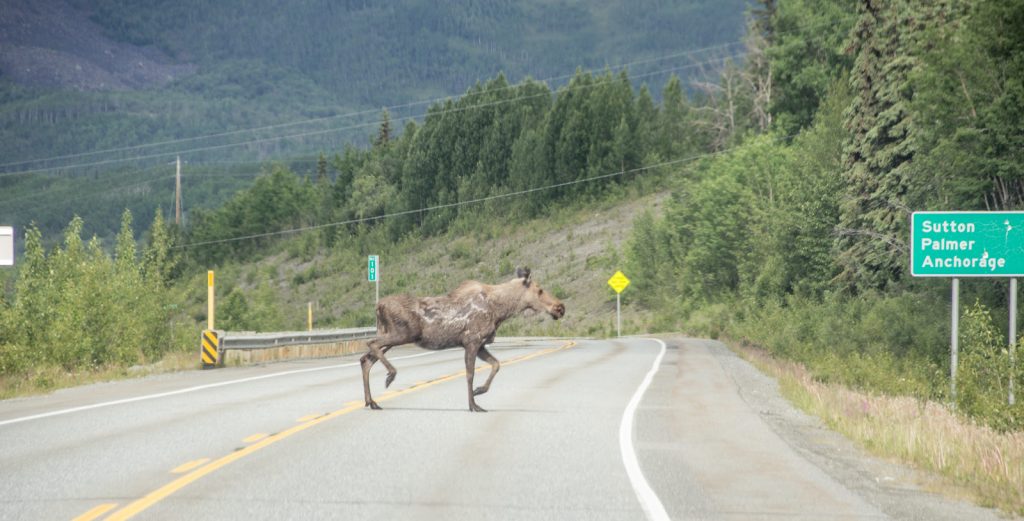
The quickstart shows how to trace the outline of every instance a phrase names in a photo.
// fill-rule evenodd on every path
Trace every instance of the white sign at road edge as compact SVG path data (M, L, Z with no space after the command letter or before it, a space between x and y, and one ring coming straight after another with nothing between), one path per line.
M14 250L14 231L13 227L7 226L0 226L0 266L13 266L15 257Z

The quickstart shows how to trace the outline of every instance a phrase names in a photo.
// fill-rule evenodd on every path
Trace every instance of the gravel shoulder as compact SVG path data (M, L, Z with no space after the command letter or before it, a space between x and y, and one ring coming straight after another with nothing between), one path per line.
M928 482L928 476L902 464L880 459L869 454L842 435L828 429L818 418L812 417L797 409L781 395L776 380L762 373L719 342L678 337L666 339L677 349L686 349L696 346L706 348L721 368L735 384L735 388L743 402L760 416L761 420L798 454L889 518L904 520L985 520L1007 519L1005 515L993 509L982 508L965 501L949 498L924 490L919 484Z

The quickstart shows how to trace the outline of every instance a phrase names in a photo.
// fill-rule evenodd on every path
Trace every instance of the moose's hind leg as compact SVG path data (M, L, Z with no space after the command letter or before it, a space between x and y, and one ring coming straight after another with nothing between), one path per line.
M382 361L388 369L388 374L386 378L385 385L386 388L389 387L394 380L397 374L397 370L382 356L395 346L389 345L382 348L380 357Z
M381 339L377 338L368 342L369 354L382 362L386 368L388 373L384 387L389 387L394 380L397 374L397 370L387 359L384 354L394 346L403 343L401 340L396 341L390 338Z
M399 343L391 343L385 339L376 338L367 343L369 351L361 357L360 362L362 371L364 390L365 406L375 410L380 410L381 408L371 397L369 382L369 372L374 363L379 359L389 371L385 382L386 387L390 386L397 374L397 372L393 365L385 358L384 354L392 347Z
M480 359L489 363L491 367L490 373L484 385L473 390L473 395L479 395L488 392L490 386L493 379L500 368L500 363L486 348L486 346L482 346L478 351L477 355Z

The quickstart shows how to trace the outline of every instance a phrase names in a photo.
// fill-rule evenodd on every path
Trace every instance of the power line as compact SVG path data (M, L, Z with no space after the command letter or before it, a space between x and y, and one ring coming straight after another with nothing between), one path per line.
M377 108L354 112L290 122L192 137L110 149L4 163L0 163L0 169L24 164L41 163L107 153L122 152L227 136L250 132L257 132L357 116L372 114L379 111ZM604 67L611 70L622 70L635 65L662 61L725 49L746 43L744 38L720 44L612 65ZM156 157L161 157L190 151L185 150L158 154L87 163L82 164L21 171L0 173L0 177L19 174L38 173L69 168L79 168ZM452 98L452 96L435 98L384 107L385 110L394 111L420 105L437 103ZM776 31L776 36L800 32L813 32L826 29L834 23L830 21L825 21L818 27L794 27L787 31ZM545 83L567 79L573 77L573 73L533 81ZM814 38L807 38L807 42L816 41L824 38L827 34L820 34ZM503 89L517 88L519 84L513 84ZM594 67L586 70L593 74L598 68ZM243 142L226 146L240 146L249 142ZM295 136L284 136L270 139L283 139ZM323 133L345 129L329 129ZM379 124L378 120L367 125ZM736 57L743 53L736 53Z
M40 192L17 198L0 202L0 204L17 203L36 198L72 193L74 194L74 202L81 202L85 200L94 201L100 198L109 198L121 195L121 191L145 185L149 185L163 181L172 181L175 177L174 173L167 175L161 175L141 181L110 186L104 186L92 191L82 191L80 187L70 186L61 187L47 192ZM264 172L244 172L232 173L191 173L187 176L182 176L185 182L203 179L220 182L233 177L257 177L264 174ZM56 200L48 203L34 204L22 212L27 213L31 210L36 210L54 208L65 208L69 206L67 201Z
M21 175L112 164L149 159L164 158L182 154L190 154L265 143L282 140L326 134L376 126L380 124L379 120L351 125L248 140L239 142L157 153L126 158L114 159L16 172L0 173L0 178ZM480 104L438 111L430 111L411 116L397 118L395 122L411 121L435 114L445 114L500 105L550 95L550 92L546 92ZM636 75L632 79L655 76L722 62L739 57L742 54L736 54L705 61L684 65ZM563 89L572 90L591 88L603 85L605 81L599 81L594 83L572 87L563 87Z
M181 249L285 235L315 230L348 225L375 222L402 216L434 211L486 202L494 200L505 199L563 187L599 181L626 175L697 160L731 152L740 146L730 148L647 165L631 169L608 173L596 176L537 187L469 200L450 203L374 216L276 231L179 245L175 249ZM794 137L795 133L788 136L781 136L775 139L781 141Z
M53 197L53 192L62 193L72 191L80 193L80 186L60 186L55 188L51 186L47 186L39 191L26 195L16 197L9 199L0 200L0 205L7 204L16 203L43 197ZM121 173L108 177L103 181L109 181L129 178L137 174L150 173L157 167L148 167L150 168L139 169L128 172ZM119 185L111 187L112 186L102 187L103 191L117 188L131 186L129 185Z
M0 164L0 168L4 168L33 163L42 163L66 159L71 159L103 154L129 151L229 136L243 133L264 131L322 122L331 120L379 113L381 109L368 109L358 111L296 121L190 137L109 149L18 161ZM679 58L731 47L743 42L739 40L686 51L677 52L656 57L617 64L605 67L614 70L620 70L636 65ZM383 107L390 112L406 108L437 103L453 97L445 96L436 98L411 102ZM567 74L534 81L545 83L571 78L574 74ZM516 85L511 85L503 89L513 89ZM593 72L597 68L591 68L588 72Z
M410 121L430 115L443 115L502 105L539 97L549 95L550 92L541 93L453 108L423 113L418 115L395 119L399 123L405 120ZM376 121L344 127L266 138L231 144L212 146L189 150L184 152L193 152L247 145L282 139L362 128L380 124ZM642 78L666 74L677 71L717 63L740 56L732 55L711 60L658 70L634 76L633 79ZM609 82L617 81L616 76L605 80L600 80L587 84L563 87L563 90L579 90L603 86ZM107 186L101 189L108 192L152 183L164 179L164 177L158 177L146 181L124 185ZM176 155L176 151L166 153L141 156L135 159L148 159ZM259 174L234 174L230 173L212 174L208 173L201 176L246 176ZM137 170L121 176L123 178L150 170L157 167L150 167L149 169ZM52 196L52 193L39 193L28 197ZM0 177L15 175L20 173L0 174ZM108 160L100 163L120 162L120 160ZM76 189L69 186L64 192ZM188 176L195 178L198 174L192 173ZM96 195L91 192L87 195ZM66 167L54 167L60 169Z

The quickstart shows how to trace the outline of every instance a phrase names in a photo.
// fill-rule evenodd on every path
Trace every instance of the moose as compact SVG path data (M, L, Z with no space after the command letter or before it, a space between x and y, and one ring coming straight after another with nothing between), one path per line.
M393 346L413 343L428 350L438 350L462 346L465 350L465 362L468 390L469 410L475 412L487 412L475 403L475 396L486 393L500 367L500 362L487 350L486 345L494 341L496 330L505 320L528 309L539 313L546 312L557 321L565 315L565 307L559 299L543 290L537 283L531 280L529 268L517 268L514 279L501 284L490 285L471 280L465 281L447 295L421 298L405 294L389 296L381 299L376 308L377 322L377 336L368 343L368 352L360 358L364 390L365 406L378 411L381 407L371 397L369 382L369 370L379 359L388 371L385 383L387 388L394 380L398 372L384 356ZM477 357L491 365L491 371L484 385L473 389L475 366Z

